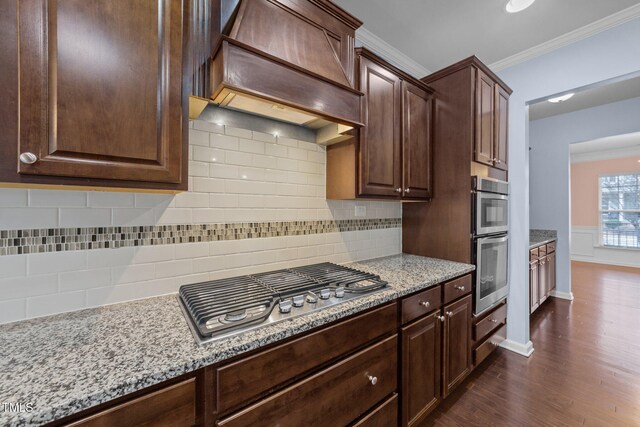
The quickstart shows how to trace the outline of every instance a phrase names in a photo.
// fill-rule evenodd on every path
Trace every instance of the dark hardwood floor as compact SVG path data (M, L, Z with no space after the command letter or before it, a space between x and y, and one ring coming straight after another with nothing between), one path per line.
M438 407L423 426L572 426L580 425L597 426L640 426L640 268L627 268L576 262L572 262L573 302L551 298L532 315L531 336L535 350L529 359L499 348L455 393Z

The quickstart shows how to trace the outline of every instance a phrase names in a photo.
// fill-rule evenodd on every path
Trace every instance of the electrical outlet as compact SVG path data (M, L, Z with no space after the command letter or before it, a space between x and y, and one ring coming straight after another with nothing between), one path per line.
M358 217L362 217L366 216L366 206L360 205L356 205L355 208L355 216Z

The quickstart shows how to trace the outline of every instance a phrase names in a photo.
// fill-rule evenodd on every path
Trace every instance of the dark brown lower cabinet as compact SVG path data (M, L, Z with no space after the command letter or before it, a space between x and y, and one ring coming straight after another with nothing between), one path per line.
M444 315L443 366L443 397L448 396L455 387L464 380L471 370L471 330L472 308L472 297L470 295L460 300L446 306L443 308Z
M556 287L556 241L541 246L530 250L530 268L529 272L530 296L530 312L532 313L543 303L547 300L551 293Z
M442 324L440 310L407 326L402 329L402 396L405 401L402 411L402 426L411 426L422 420L440 401L440 386L441 368L440 363Z
M395 392L391 397L374 409L353 425L355 427L385 427L397 425L398 415L398 396Z

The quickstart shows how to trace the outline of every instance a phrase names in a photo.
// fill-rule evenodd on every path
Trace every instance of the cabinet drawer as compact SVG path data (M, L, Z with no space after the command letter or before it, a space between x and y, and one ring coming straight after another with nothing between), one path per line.
M222 413L241 404L246 403L277 386L291 381L303 374L350 351L354 350L386 334L391 334L396 330L397 320L397 309L394 303L347 320L249 357L216 369L217 385L217 412Z
M219 426L232 427L266 425L276 425L280 427L347 425L365 413L376 404L395 391L397 387L397 334L355 354L318 373L258 402L251 406L218 422Z
M371 411L363 418L354 424L353 427L386 427L396 425L398 418L398 396L395 392L391 397Z
M553 241L555 242L551 242L546 245L546 250L547 254L548 254L552 253L556 251L556 244L557 242Z
M504 325L492 335L482 344L474 350L474 366L478 366L483 361L506 339L506 325Z
M419 317L441 307L441 286L439 285L432 288L409 297L403 299L401 303L402 309L402 324L405 324Z
M503 304L494 311L489 315L477 323L474 327L474 340L478 341L485 337L489 333L500 325L506 324L507 308L506 304Z
M156 427L165 426L193 426L196 422L196 380L193 378L127 402L67 425L71 427L97 427L120 426L152 426Z
M467 275L451 281L443 285L444 291L444 304L447 304L452 301L458 298L470 293L472 285L471 275Z
M539 257L543 257L546 256L547 250L547 245L541 245L538 249L538 255Z
M539 248L535 248L530 250L530 261L533 261L538 259L539 253Z

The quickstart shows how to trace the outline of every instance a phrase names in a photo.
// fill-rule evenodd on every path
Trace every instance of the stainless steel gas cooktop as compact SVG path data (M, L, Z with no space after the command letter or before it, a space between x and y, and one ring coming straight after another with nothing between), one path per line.
M323 263L313 265L181 286L178 299L198 344L202 344L241 333L255 328L285 320L328 307L383 289L387 286L387 282L381 280L379 276L331 263Z

